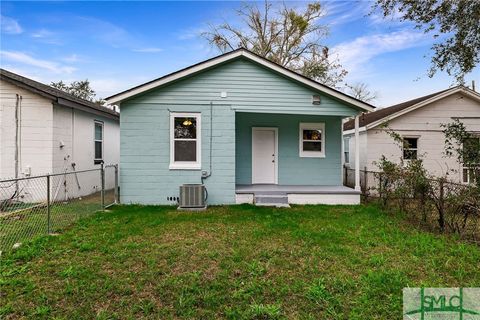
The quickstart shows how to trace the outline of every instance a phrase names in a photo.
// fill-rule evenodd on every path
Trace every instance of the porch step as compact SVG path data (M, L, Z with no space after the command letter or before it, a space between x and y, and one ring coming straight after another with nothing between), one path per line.
M268 206L285 207L289 207L287 194L271 194L269 193L265 194L261 193L263 194L254 194L254 201L255 205L260 206Z

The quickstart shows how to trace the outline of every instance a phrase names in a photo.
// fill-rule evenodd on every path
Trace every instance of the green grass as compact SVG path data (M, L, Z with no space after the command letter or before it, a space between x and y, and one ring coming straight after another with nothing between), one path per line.
M14 243L22 243L38 236L47 234L49 229L51 234L61 232L83 217L91 215L102 208L101 203L101 194L98 192L93 194L79 198L74 198L67 201L56 201L51 204L50 221L50 230L48 224L48 216L46 204L24 203L17 204L8 208L4 212L0 212L0 251L4 250L6 251L11 250ZM106 204L113 203L114 196L113 191L108 190L105 195Z
M180 212L170 207L119 206L111 211L83 219L72 229L61 236L40 238L14 252L3 256L0 272L0 318L65 319L193 319L215 319L401 319L403 287L479 286L480 282L480 248L448 237L430 234L414 229L397 218L389 216L372 206L299 206L288 209L281 209L247 206L213 207L204 212Z

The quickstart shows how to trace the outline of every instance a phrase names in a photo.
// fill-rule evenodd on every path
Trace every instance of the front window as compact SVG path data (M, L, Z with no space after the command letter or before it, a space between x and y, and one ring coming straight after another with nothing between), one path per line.
M403 159L406 160L411 160L418 159L418 138L404 137L403 140Z
M300 123L299 142L299 157L325 157L325 123Z
M170 159L170 169L201 169L200 153L201 149L200 138L201 134L200 127L200 113L171 113L170 124L171 139L170 144L170 150L171 154Z
M463 155L464 159L463 168L463 182L468 183L473 183L479 179L480 179L480 165L479 161L480 155L480 137L474 137L466 140L463 144Z
M345 164L349 164L350 163L349 158L349 146L350 138L344 138L344 162Z
M103 133L103 122L99 121L95 121L94 124L94 164L98 164L102 163L103 159L103 138L104 134Z

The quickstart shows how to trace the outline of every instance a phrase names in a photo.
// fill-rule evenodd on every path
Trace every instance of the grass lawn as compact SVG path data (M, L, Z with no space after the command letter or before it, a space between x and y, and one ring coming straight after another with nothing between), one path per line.
M2 258L0 272L0 318L111 319L170 319L174 318L283 319L402 319L402 287L480 286L480 248L447 237L434 235L413 229L399 219L387 215L373 206L298 206L288 209L245 206L213 207L204 212L180 212L170 207L118 206L110 212L96 214L82 220L72 229L60 236L41 238Z
M46 202L42 203L24 203L16 204L6 208L4 212L0 211L0 251L4 250L9 251L15 243L22 243L37 236L47 234L49 229L51 233L61 232L70 226L79 219L90 215L101 209L101 194L98 192L84 197L70 199L66 201L57 200L51 204L50 221L50 230L48 224L48 216ZM107 190L105 194L105 203L110 204L114 202L114 195L113 190Z

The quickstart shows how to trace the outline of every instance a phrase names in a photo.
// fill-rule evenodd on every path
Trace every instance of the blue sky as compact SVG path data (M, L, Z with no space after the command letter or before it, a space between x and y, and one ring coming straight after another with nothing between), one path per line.
M226 2L126 2L15 2L1 1L1 22L0 65L4 68L46 83L59 80L70 81L88 78L100 97L104 97L214 56L220 53L210 46L198 35L208 28L209 23L216 24L226 20L236 25L240 21L234 10L240 7L241 3L232 1ZM430 61L428 57L433 40L430 35L414 29L413 25L392 20L385 20L376 14L368 15L372 2L323 1L326 16L321 20L329 25L330 33L325 43L348 71L346 83L365 82L380 95L375 105L386 106L449 87L454 81L445 74L439 74L432 78L427 77ZM478 67L466 78L468 82L475 80L480 86L480 72ZM303 6L306 2L292 2L291 6Z

